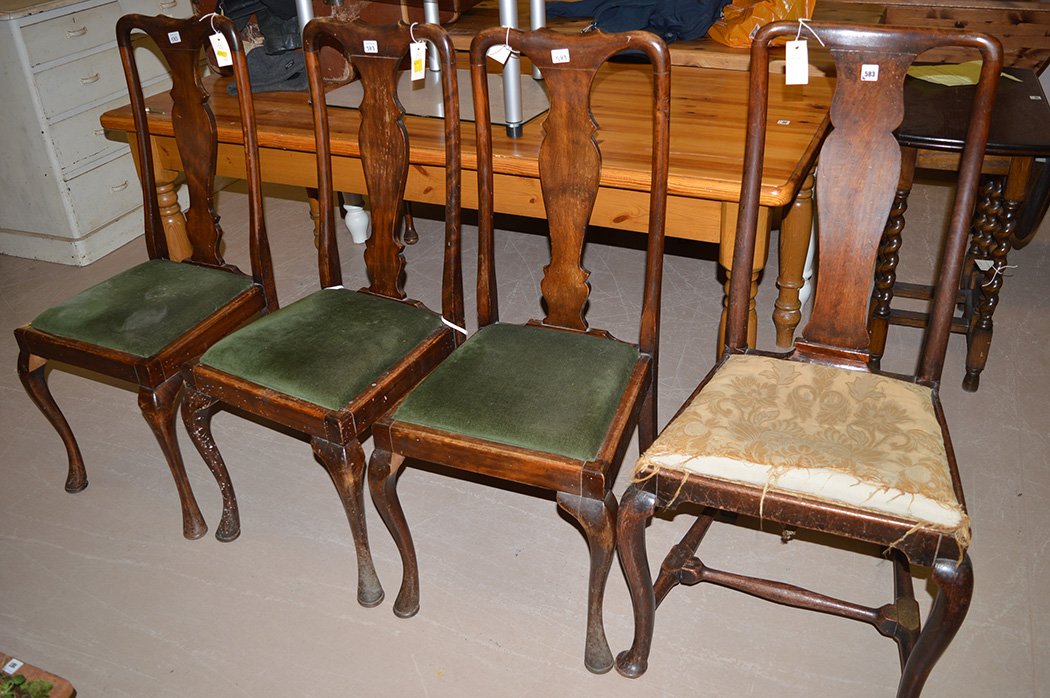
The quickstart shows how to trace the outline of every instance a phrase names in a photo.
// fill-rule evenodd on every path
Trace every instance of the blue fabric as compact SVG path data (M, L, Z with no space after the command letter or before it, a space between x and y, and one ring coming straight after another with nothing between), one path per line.
M547 16L572 18L593 17L595 27L606 32L620 32L634 30L647 30L659 35L667 42L688 41L702 37L721 16L723 8L731 0L580 0L576 2L546 2Z

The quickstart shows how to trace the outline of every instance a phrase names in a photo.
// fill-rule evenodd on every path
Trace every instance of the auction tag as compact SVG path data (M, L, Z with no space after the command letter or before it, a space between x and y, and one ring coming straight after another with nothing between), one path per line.
M365 53L369 53L373 54L378 53L378 45L377 41L373 40L363 40L363 50Z
M232 65L232 55L225 34L217 33L209 36L218 67L224 67Z
M501 64L505 64L511 55L512 53L512 48L507 44L500 44L489 48L486 55Z
M422 41L415 41L410 44L411 80L415 81L423 79L425 76L426 52L426 43Z
M878 81L879 75L879 64L863 64L861 70L861 81Z
M19 669L23 666L23 662L16 659L12 658L8 663L4 665L3 669L3 673L8 675L12 675Z
M570 63L570 56L569 49L564 48L562 49L555 49L551 51L551 57L552 63L558 64L559 63Z
M786 60L785 85L804 85L809 83L808 43L806 39L788 41L786 45Z
M173 31L168 33L168 37L169 43L174 44L181 42L181 34L177 31Z

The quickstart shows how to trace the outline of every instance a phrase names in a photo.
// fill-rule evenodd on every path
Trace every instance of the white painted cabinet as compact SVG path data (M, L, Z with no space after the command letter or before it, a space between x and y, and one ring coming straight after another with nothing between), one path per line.
M133 12L187 17L193 13L189 0L53 0L41 3L30 0L0 0L0 253L74 265L86 265L142 234L141 190L129 148L125 143L108 140L99 124L100 114L129 100L115 38L115 24L120 15ZM171 85L161 58L144 47L137 49L139 71L148 93L157 93Z

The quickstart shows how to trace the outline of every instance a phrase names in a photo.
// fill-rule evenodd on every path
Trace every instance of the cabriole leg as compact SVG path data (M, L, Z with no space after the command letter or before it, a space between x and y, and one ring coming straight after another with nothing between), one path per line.
M645 526L656 510L656 496L634 485L630 485L622 498L618 518L618 552L630 592L634 611L635 625L634 637L631 648L616 657L616 670L624 676L635 679L645 673L653 634L656 606L655 594L645 544Z
M345 446L331 443L315 437L311 441L313 449L329 474L338 492L348 519L355 545L358 565L358 602L364 607L374 607L383 601L384 594L374 566L368 541L363 498L363 485L366 462L363 451L359 443L355 441Z
M897 695L898 698L918 698L929 674L954 637L966 616L972 595L973 583L972 565L967 554L960 561L940 559L935 561L932 570L934 579L939 587L939 591L925 625L904 667Z
M370 494L375 505L394 540L401 556L403 567L402 583L394 607L394 614L404 619L413 616L419 611L419 584L417 559L409 528L396 493L397 475L404 462L404 456L381 450L377 446L374 450L368 466L368 478Z
M58 433L67 451L68 463L68 472L65 486L66 492L75 493L83 491L88 485L84 463L76 440L67 422L54 399L46 382L46 370L47 360L22 350L19 355L17 367L20 380L26 392Z
M207 532L207 526L200 512L185 471L175 432L175 402L182 385L181 376L177 374L153 390L144 386L140 388L138 402L141 412L153 431L167 460L179 494L182 509L184 536L188 539L198 539Z
M218 401L186 384L181 412L185 427L194 445L217 481L223 501L223 506L221 520L215 535L219 541L228 542L235 540L240 534L239 515L235 493L226 466L214 441L211 429L212 408Z
M556 496L560 507L579 521L586 535L590 551L590 565L588 603L587 636L585 652L585 666L593 673L604 673L613 667L613 658L605 633L603 621L603 603L605 588L615 548L615 524L617 504L611 493L606 494L604 501L560 492Z

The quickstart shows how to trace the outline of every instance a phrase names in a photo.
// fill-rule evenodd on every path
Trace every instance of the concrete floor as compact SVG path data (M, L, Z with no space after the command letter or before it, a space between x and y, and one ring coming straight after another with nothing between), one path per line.
M65 455L60 441L17 382L12 329L58 301L146 258L138 241L83 269L0 256L0 356L8 367L0 377L0 650L67 677L84 697L251 696L678 696L892 696L898 675L895 645L865 625L780 607L707 585L674 591L659 611L649 672L638 680L588 674L583 665L587 556L585 537L558 510L552 497L455 477L430 465L406 467L399 489L420 559L422 609L414 619L397 619L390 610L402 573L397 551L369 500L367 514L375 560L388 600L373 610L355 604L356 566L348 525L331 484L302 438L228 412L217 413L213 427L238 493L244 533L234 543L183 540L177 498L167 467L129 389L61 368L50 373L53 390L80 442L92 486L75 497L64 492ZM1012 254L990 360L979 393L961 391L965 342L957 336L950 343L942 392L974 524L975 594L969 617L927 684L926 697L1050 696L1050 567L1048 549L1050 478L1050 348L1050 231L1044 230L1026 249ZM809 535L783 545L778 533L725 524L713 527L704 548L708 564L788 581L871 605L887 603L893 590L890 564L872 550L854 551ZM710 246L674 243L667 255L660 368L660 422L665 424L713 362L722 288ZM594 275L590 322L630 339L641 294L642 256L639 237L610 235L590 246L586 262ZM308 205L294 190L272 189L266 210L283 304L317 288ZM504 318L536 317L539 279L547 248L543 236L521 231L500 233ZM919 232L943 219L950 191L939 184L920 185L912 196L902 278L921 281L937 251ZM420 244L407 249L410 293L436 306L439 223L423 219ZM627 648L634 628L626 585L615 567L607 591L605 622L613 652ZM181 443L198 501L211 527L217 525L221 504L214 481L183 433ZM245 195L235 188L219 194L231 261L244 265ZM918 332L893 327L886 369L907 370L917 353ZM658 560L691 521L680 516L655 520L649 530L652 558ZM772 348L773 279L766 275L759 294L760 346ZM474 228L467 228L465 258L469 317L473 302ZM344 237L346 286L360 285L360 262ZM613 492L622 494L636 449L629 452ZM928 609L928 576L917 582Z

